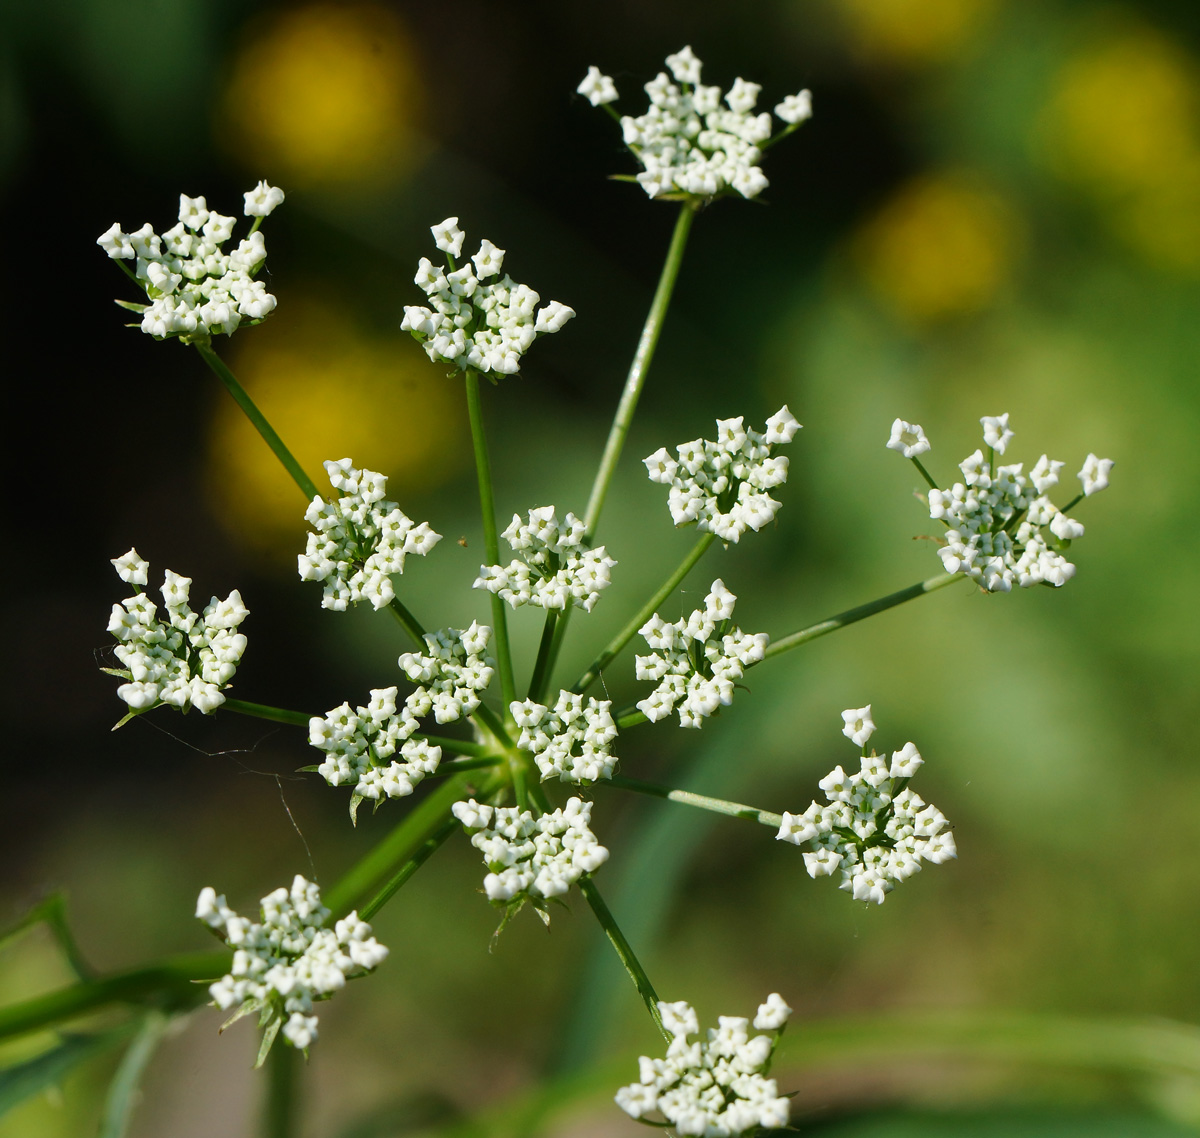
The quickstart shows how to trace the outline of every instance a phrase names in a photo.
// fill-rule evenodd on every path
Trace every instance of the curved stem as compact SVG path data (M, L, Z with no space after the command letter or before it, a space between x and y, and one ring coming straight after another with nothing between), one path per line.
M656 1025L668 1043L672 1038L663 1026L661 1014L658 1008L658 996L644 968L618 926L611 912L598 891L591 876L586 874L579 879L579 887L630 977Z
M596 658L585 673L570 690L577 694L584 692L657 610L687 575L715 539L715 534L705 532L697 541L674 572Z
M469 367L465 373L468 410L478 481L486 557L489 565L499 564L498 539L490 464L480 398L478 373ZM515 684L507 629L505 603L497 594L491 593L491 602L498 667L505 708L515 701Z
M743 818L776 829L782 825L782 816L774 813L743 804L614 775L606 784L616 787L729 816Z
M308 501L318 496L317 488L233 374L208 343L195 341L194 345L206 363L221 381L290 475Z
M592 539L657 345L679 271L696 208L691 201L682 204L656 290L630 368L593 485L585 517L585 543Z

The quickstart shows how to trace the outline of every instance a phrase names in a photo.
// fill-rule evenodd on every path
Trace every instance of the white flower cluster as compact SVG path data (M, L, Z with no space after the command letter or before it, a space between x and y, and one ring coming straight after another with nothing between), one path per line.
M318 1018L312 1014L314 1001L325 999L345 985L347 979L372 971L388 956L388 949L373 938L371 926L354 913L336 922L332 929L323 927L331 912L321 904L318 886L297 874L290 890L281 887L261 899L261 923L237 915L210 886L202 890L197 901L196 917L221 934L234 953L231 972L210 986L209 992L217 1006L226 1010L237 1005L242 1014L261 1010L267 1029L264 1051L282 1026L282 1035L291 1045L305 1050L317 1038Z
M237 629L248 613L237 589L221 602L215 596L199 615L189 608L190 579L167 570L160 590L166 610L166 621L158 619L156 605L143 590L148 580L149 565L132 549L112 562L122 580L138 588L134 596L113 606L108 629L119 642L114 651L123 668L106 670L127 680L116 693L136 713L164 702L185 711L192 707L207 715L226 701L221 689L230 684L248 641Z
M923 761L913 742L908 742L888 759L874 753L862 756L860 772L848 775L840 765L818 783L829 803L813 802L803 814L784 813L777 838L798 845L808 843L811 850L803 855L807 871L814 878L841 870L841 889L851 892L854 899L881 903L896 884L920 871L922 861L939 864L958 855L945 815L905 787ZM843 711L844 734L863 749L875 729L870 706Z
M402 326L421 344L432 361L450 364L461 370L514 374L519 371L521 358L538 335L556 332L576 314L573 309L554 300L538 310L539 293L501 273L505 252L485 238L470 263L456 269L455 261L461 254L465 234L458 226L457 216L430 227L437 246L448 257L445 271L422 257L414 282L425 292L431 306L405 306Z
M946 490L931 489L928 496L930 517L948 527L939 554L947 573L963 573L989 591L1009 592L1015 582L1023 588L1043 583L1061 586L1075 574L1075 565L1064 556L1072 541L1085 533L1083 525L1062 512L1045 493L1057 484L1064 463L1042 455L1026 476L1021 463L991 468L991 454L1003 454L1014 433L1008 428L1008 414L981 418L989 457L979 448L959 465L964 479ZM922 427L896 419L887 446L911 458L931 449ZM1106 487L1113 461L1090 454L1078 475L1086 497Z
M453 813L471 835L471 843L482 852L488 871L483 884L490 901L506 904L530 899L534 902L564 894L584 873L592 873L608 859L609 851L597 841L589 827L591 804L573 796L564 807L536 818L530 811L512 807L494 807L471 800L454 804Z
M766 633L747 635L731 624L736 599L719 578L713 582L703 610L694 610L688 618L670 625L656 614L639 630L654 654L636 657L636 679L658 682L658 688L636 705L651 722L665 717L677 708L681 726L699 728L703 719L731 703L735 682L743 676L745 668L762 660L770 638Z
M772 446L789 443L801 427L786 405L767 421L765 434L743 426L743 417L717 421L718 437L715 441L699 439L676 446L677 460L671 458L665 446L643 460L651 480L670 486L668 505L676 527L694 523L701 532L712 532L723 541L736 543L748 528L757 531L772 520L781 505L767 491L787 481L788 459L784 456L772 456Z
M413 737L419 727L419 719L432 713L438 723L448 723L470 714L479 706L481 696L495 673L486 655L492 628L474 623L466 630L447 629L424 636L429 654L405 653L399 657L399 666L417 687L397 708L398 688L372 689L370 704L352 709L347 702L322 717L313 717L309 723L309 742L328 756L315 770L332 786L353 785L352 815L360 798L376 800L409 796L424 777L436 771L441 759L441 748ZM400 759L392 758L399 749Z
M614 1100L634 1120L658 1110L678 1135L724 1138L763 1128L782 1128L789 1122L789 1101L767 1075L777 1040L792 1010L776 992L760 1005L753 1021L743 1017L718 1017L719 1028L707 1030L706 1037L689 1043L689 1036L699 1035L698 1016L686 1001L657 1003L665 1027L672 1037L664 1059L639 1058L640 1081L620 1089ZM750 1029L777 1033L750 1036Z
M611 745L619 732L610 713L611 703L561 690L553 709L532 700L511 703L512 715L521 732L518 742L519 747L533 754L543 779L557 776L563 782L586 783L611 778L618 759L611 752Z
M602 591L611 583L610 568L618 563L606 555L605 546L589 549L583 542L585 523L569 512L560 524L554 506L530 509L526 523L517 514L502 535L513 550L522 556L506 566L482 566L473 586L498 595L515 608L528 603L549 610L564 610L572 604L590 612Z
M276 307L276 299L256 277L266 260L265 241L256 221L249 235L230 253L222 248L231 239L236 219L209 210L204 197L191 198L181 194L177 224L159 236L148 223L132 233L124 233L116 223L96 241L112 260L134 260L132 274L150 301L149 305L120 304L142 314L141 331L160 339L177 335L204 339L216 333L232 334L243 320L258 324ZM245 215L262 219L284 200L283 191L264 182L245 194Z
M722 88L700 84L701 62L688 46L665 60L676 82L672 83L664 71L644 87L651 103L646 113L638 117L624 116L620 119L624 140L644 168L635 178L651 198L681 193L709 198L732 189L748 199L756 196L769 184L759 165L763 145L774 133L770 112L753 113L762 85L737 78L722 102ZM592 66L577 90L595 106L611 103L619 96L613 80ZM789 132L811 117L811 94L805 90L790 96L773 109Z
M304 518L317 531L308 535L305 553L297 557L300 579L325 582L321 607L344 612L348 606L367 598L377 611L390 603L395 595L390 575L402 573L407 555L425 556L442 538L424 522L415 525L394 502L385 499L387 478L380 473L354 467L350 458L323 463L332 485L343 494L338 500L327 502L319 495L312 500Z

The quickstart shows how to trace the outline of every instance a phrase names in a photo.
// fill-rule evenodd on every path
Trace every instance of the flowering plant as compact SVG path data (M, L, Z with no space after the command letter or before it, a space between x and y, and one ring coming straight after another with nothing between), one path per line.
M257 1012L263 1032L258 1060L286 1067L289 1049L307 1052L319 1039L314 1005L384 964L388 954L367 923L460 828L483 857L481 889L503 926L528 906L549 924L555 901L579 899L594 913L666 1046L664 1059L642 1058L639 1079L616 1092L616 1104L635 1120L656 1112L679 1134L734 1135L788 1124L789 1099L767 1072L791 1008L773 992L751 1020L725 1016L703 1036L691 1003L663 1000L595 882L610 854L592 827L592 795L621 790L759 823L806 851L796 859L813 878L838 872L852 900L881 904L898 883L958 855L950 822L908 787L924 760L911 740L885 756L867 748L875 728L870 705L841 711L845 735L861 752L855 774L837 767L818 784L827 801L782 814L618 774L623 736L647 723L695 729L730 706L746 672L832 631L953 584L970 580L989 593L1044 583L1060 586L1075 573L1065 551L1084 529L1069 511L1106 485L1112 461L1089 455L1080 474L1084 492L1060 509L1046 498L1063 464L1044 455L1026 476L1021 465L995 466L1011 438L1007 415L983 418L985 446L960 465L964 480L943 491L920 461L931 448L922 427L897 418L886 445L913 461L929 487L929 518L944 522L941 574L793 632L745 632L732 622L737 597L720 577L712 580L701 606L674 623L660 613L712 546L755 541L783 506L790 461L776 449L795 443L802 425L784 405L757 431L740 416L716 420L716 437L660 448L642 460L651 481L668 487L662 526L695 527L697 538L684 559L567 687L555 680L563 640L603 599L619 560L594 538L649 369L695 217L719 197L755 198L765 186L762 153L811 116L809 92L790 95L774 108L785 128L774 134L770 113L753 114L760 86L738 78L727 93L700 83L701 62L685 47L645 89L652 103L644 116L620 118L624 141L642 169L634 178L651 198L678 203L678 217L657 289L582 516L537 504L498 531L480 376L498 381L498 399L539 337L561 331L575 312L501 273L507 254L486 239L460 267L466 237L455 215L430 226L445 267L422 258L414 279L427 304L405 306L401 325L465 390L484 535L484 560L473 583L488 605L467 627L427 627L402 599L406 558L436 556L440 535L387 498L387 479L345 457L324 462L333 493L323 495L214 349L214 338L267 318L277 303L255 278L267 255L259 225L285 198L265 181L244 196L251 233L228 254L234 220L209 211L205 199L180 196L179 223L160 237L148 225L129 235L115 225L98 242L144 293L141 330L195 347L292 477L306 502L296 513L312 527L296 563L301 580L321 583L320 606L339 613L363 601L391 614L407 638L395 674L324 713L266 706L230 695L248 640L239 627L248 614L238 590L195 613L189 606L189 579L168 571L162 590L165 620L146 593L148 566L133 549L112 562L134 593L111 611L125 721L167 707L210 714L223 709L303 728L322 761L303 769L350 791L351 819L368 799L376 809L437 781L379 848L325 892L301 876L262 897L260 922L239 915L209 886L200 893L194 915L223 942L221 950L144 970L121 991L155 1011L146 1031L207 998L235 1019ZM631 665L646 694L628 709L588 694L639 634L650 649ZM527 605L545 611L534 659L518 660L508 635L509 612ZM74 1000L31 1006L19 1023L39 1028L107 998L92 986ZM577 90L607 109L617 96L613 81L593 67ZM505 564L500 537L516 556Z

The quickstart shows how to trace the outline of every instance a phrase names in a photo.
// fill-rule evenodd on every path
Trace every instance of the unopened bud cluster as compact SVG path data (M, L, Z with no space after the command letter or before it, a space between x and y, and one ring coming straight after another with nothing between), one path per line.
M234 952L231 972L210 986L209 992L217 1006L225 1010L238 1007L241 1014L260 1012L268 1033L267 1048L277 1031L293 1046L304 1049L317 1039L318 1019L312 1014L314 1002L328 998L351 978L373 970L388 956L388 949L374 939L370 925L358 918L356 911L336 923L332 929L323 927L331 914L321 903L318 886L297 874L290 889L281 887L261 899L261 923L237 915L210 886L199 894L195 916L220 934Z
M650 721L657 721L677 709L681 726L699 728L705 718L731 703L735 683L742 678L745 668L762 660L770 638L767 633L745 634L731 622L737 597L717 578L706 597L704 609L694 610L686 620L668 624L657 613L639 630L654 654L636 657L636 678L659 683L655 690L636 705Z
M573 796L561 809L535 817L532 812L514 807L494 807L471 800L454 804L453 813L471 835L471 843L482 852L488 871L483 883L488 899L505 905L527 899L535 902L564 894L585 873L593 872L608 859L609 851L597 841L590 828L591 804Z
M265 240L257 227L229 253L223 247L231 240L236 218L209 211L204 197L191 198L181 194L178 224L159 236L148 223L132 233L124 233L116 223L96 241L112 260L134 260L133 275L151 303L147 305L120 304L142 315L141 330L157 338L184 336L205 339L216 333L232 334L243 320L257 324L276 307L276 299L256 277L266 260ZM245 194L245 216L263 218L284 200L283 191L263 183Z
M678 1135L724 1138L764 1128L783 1128L789 1121L789 1099L779 1093L776 1081L767 1076L778 1037L792 1011L778 994L771 994L753 1018L720 1016L717 1029L708 1029L703 1039L689 1040L700 1033L697 1012L685 1001L657 1003L665 1030L673 1037L664 1059L640 1058L640 1081L618 1090L614 1101L635 1120L657 1111ZM751 1029L774 1033L750 1036Z
M990 455L1003 454L1014 433L1008 427L1008 414L981 418L989 457L979 448L959 465L964 480L946 489L931 489L928 498L930 517L948 527L939 554L947 572L964 574L991 592L1009 592L1014 583L1026 588L1043 582L1059 587L1075 575L1076 567L1065 555L1073 540L1083 535L1085 527L1058 508L1045 493L1057 484L1064 462L1042 455L1026 476L1021 463L992 467ZM913 459L931 448L921 426L896 419L887 446ZM1106 488L1113 461L1089 454L1078 475L1085 497Z
M576 313L569 307L553 300L539 310L540 296L536 291L501 273L505 252L485 238L469 263L456 268L456 259L461 255L465 234L458 226L457 216L430 227L437 246L447 257L446 269L434 265L426 258L421 258L414 281L427 296L430 306L405 306L402 326L420 342L431 360L487 373L514 374L520 370L521 358L539 335L556 332Z
M749 199L757 196L769 184L759 165L763 146L772 136L774 128L770 112L753 113L762 85L738 78L723 99L721 87L700 84L702 63L688 46L665 59L675 83L663 71L644 87L651 104L644 115L620 118L624 141L644 168L635 178L650 197L685 194L708 198L732 190ZM577 89L596 107L615 101L619 95L612 79L593 66ZM806 89L776 105L775 114L792 130L811 116L811 95Z
M818 783L828 799L826 804L813 803L801 814L784 813L777 839L810 847L803 855L808 874L814 878L841 871L841 889L851 892L854 899L881 904L894 886L921 870L923 861L939 864L957 856L954 839L944 815L906 787L909 779L924 762L914 744L910 742L887 758L874 753L861 757L861 771L848 775L840 765ZM844 734L863 749L875 729L870 706L843 711Z
M300 579L324 582L322 607L340 612L366 598L377 611L390 603L395 595L390 575L402 573L408 554L425 556L442 538L425 523L415 524L394 502L385 499L387 477L374 471L354 468L350 458L323 463L333 487L343 495L336 500L328 502L318 494L311 502L304 517L316 532L307 536L306 552L297 558Z
M221 689L231 682L248 640L237 629L248 613L236 589L223 601L213 597L199 615L189 607L190 579L166 570L161 591L167 619L159 620L157 607L144 590L150 566L132 549L112 562L122 580L138 589L134 596L113 606L108 629L119 642L114 651L123 668L109 671L128 680L116 692L132 711L141 712L163 702L185 711L193 707L207 715L226 701Z
M564 610L571 604L590 612L601 592L611 583L610 570L618 562L607 556L604 545L591 550L584 543L585 523L569 512L560 524L553 505L530 510L526 522L517 514L502 535L519 558L506 565L482 566L473 586L500 596L514 608L528 603L549 610Z
M611 702L588 698L563 690L552 708L530 700L512 703L510 709L516 724L521 730L517 746L533 754L543 779L557 777L560 781L584 784L611 778L618 760L611 752L611 745L619 733L610 712Z
M737 542L747 529L757 531L772 520L781 505L767 491L787 481L788 458L772 455L772 446L789 443L801 426L785 405L767 421L764 434L743 426L743 417L717 421L718 437L714 441L699 439L676 446L677 459L671 458L665 447L643 460L651 480L669 486L668 505L676 527L694 523L701 532L712 532L724 542Z

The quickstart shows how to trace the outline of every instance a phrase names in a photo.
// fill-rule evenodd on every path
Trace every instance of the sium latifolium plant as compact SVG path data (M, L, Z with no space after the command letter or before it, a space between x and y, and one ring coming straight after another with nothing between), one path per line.
M401 600L407 557L436 557L440 534L387 497L386 478L343 457L325 461L328 490L304 471L217 353L216 340L267 318L277 303L257 278L267 254L261 223L285 198L265 181L244 196L250 231L233 246L235 219L210 210L204 198L181 196L178 223L160 235L148 224L129 234L115 224L98 242L145 296L122 304L157 339L175 338L199 352L292 476L306 503L296 511L309 525L297 571L314 601L335 614L365 601L399 624L398 672L321 713L283 709L231 697L249 613L238 592L193 609L189 579L168 570L153 600L149 565L132 549L112 562L133 594L113 607L110 623L127 719L169 707L209 715L225 709L298 727L321 758L305 769L347 793L350 815L434 785L364 860L324 894L302 876L263 897L258 918L238 915L212 887L200 893L195 916L223 942L220 951L135 969L116 985L84 976L69 998L29 1003L5 1020L9 1033L48 1026L115 999L180 1014L205 996L235 1019L255 1013L263 1029L260 1064L276 1046L307 1050L318 1038L317 1004L387 960L367 922L444 843L463 831L483 859L482 889L504 923L528 906L549 922L552 901L578 894L595 915L665 1042L663 1058L642 1057L637 1080L616 1092L616 1104L633 1118L672 1127L677 1134L734 1135L788 1124L789 1100L769 1075L771 1057L791 1011L781 994L771 993L752 1018L724 1017L705 1033L686 1000L663 1001L596 884L610 853L591 826L592 797L620 790L756 822L795 846L810 877L833 875L854 900L877 903L922 868L957 856L947 818L909 787L924 760L911 740L876 749L871 705L840 711L856 764L838 766L818 783L820 798L796 813L771 811L646 782L620 771L624 737L633 731L696 729L731 705L743 676L780 654L876 613L964 580L988 592L1066 582L1076 571L1067 554L1084 529L1070 511L1106 485L1112 462L1089 454L1080 472L1081 492L1060 509L1048 497L1064 464L1043 454L1032 467L996 464L1013 438L1006 415L982 417L984 446L960 464L961 479L944 488L923 463L931 446L921 426L896 418L885 444L911 460L923 481L944 572L794 632L745 631L735 623L736 583L706 574L703 604L673 623L660 614L714 544L753 541L778 513L800 424L785 405L758 427L741 416L717 419L713 436L661 447L643 460L649 478L665 488L662 524L694 529L697 540L679 565L567 687L555 673L567 632L587 637L587 619L629 553L595 544L601 514L656 348L695 218L718 198L755 198L767 185L762 155L812 115L807 90L756 113L760 85L738 78L728 91L701 83L701 62L685 47L645 89L651 103L642 115L617 115L615 82L593 66L577 91L616 119L638 172L619 176L678 209L674 234L583 513L552 505L531 507L501 530L495 509L480 377L498 382L498 399L539 337L560 332L576 313L508 275L509 254L485 238L473 253L455 215L430 227L437 259L421 258L401 325L466 394L484 536L484 562L468 587L484 602L469 628L429 626ZM544 610L543 631L533 660L513 659L507 613L524 605ZM618 667L631 668L645 692L635 705L617 709L594 693L600 678ZM631 661L625 650L639 636L646 650Z

